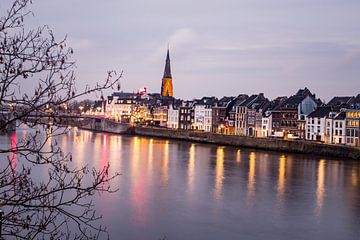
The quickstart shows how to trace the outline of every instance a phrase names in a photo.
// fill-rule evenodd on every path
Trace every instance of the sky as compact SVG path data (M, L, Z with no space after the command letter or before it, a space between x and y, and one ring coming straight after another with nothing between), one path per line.
M191 99L206 96L235 96L241 93L252 94L262 92L270 99L281 96L294 94L300 88L307 87L319 97L327 102L332 96L357 95L360 91L360 0L223 0L219 1L211 0L122 0L34 0L29 9L33 11L35 16L31 21L38 25L48 24L59 39L67 35L69 45L74 48L77 67L76 72L79 85L91 84L103 80L108 70L124 71L124 76L121 80L122 91L131 92L145 86L152 92L160 92L161 81L164 69L167 47L169 43L174 90L174 96L178 98Z

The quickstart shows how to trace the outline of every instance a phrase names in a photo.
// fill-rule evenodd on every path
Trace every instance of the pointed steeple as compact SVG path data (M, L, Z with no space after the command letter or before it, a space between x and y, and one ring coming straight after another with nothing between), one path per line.
M173 97L173 90L172 79L170 63L169 48L170 47L168 47L164 73L162 81L161 90L161 95L164 97Z
M170 60L169 51L169 47L167 50L167 54L165 67L164 74L163 78L172 78L171 73Z

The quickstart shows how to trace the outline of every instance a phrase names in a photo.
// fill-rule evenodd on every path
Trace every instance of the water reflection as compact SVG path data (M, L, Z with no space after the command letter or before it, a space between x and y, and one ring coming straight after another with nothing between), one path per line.
M316 216L319 216L321 212L321 210L323 206L325 191L325 160L320 160L317 171L317 180L316 199L316 207L315 212Z
M222 191L224 176L224 147L218 147L216 151L216 159L215 186L215 196L214 196L216 200L220 200L221 199Z
M145 177L140 173L141 167L140 163L141 149L141 139L136 136L133 140L133 145L132 149L133 149L131 156L132 156L131 163L131 169L132 191L132 196L131 201L133 208L134 215L133 216L133 221L139 224L145 224L147 221L147 202L146 204L147 197L147 193L145 183Z
M255 193L255 185L256 181L255 176L256 178L256 171L255 173L256 167L255 169L256 163L256 156L255 152L251 152L249 155L249 163L248 182L248 188L247 199L247 203L250 205L254 203Z
M279 167L278 171L279 177L278 175L277 192L277 198L279 204L283 203L284 197L285 188L286 178L286 157L285 155L281 155L279 159Z
M270 239L291 239L295 236L301 236L305 239L358 239L360 226L360 163L343 160L318 159L312 156L282 154L201 144L193 144L136 137L118 136L77 130L70 133L58 141L63 146L72 151L77 165L89 164L98 168L105 166L109 163L113 172L122 172L121 176L113 183L121 190L114 195L102 196L96 201L102 206L98 208L104 216L101 223L109 227L111 239L158 239L165 235L170 239L235 239L239 236L249 239L261 239L265 236ZM18 135L0 136L4 140L0 143L14 146L23 133L18 131ZM259 231L253 231L254 226L260 226ZM16 156L10 158L16 163Z
M190 195L193 191L194 186L195 170L195 144L191 144L190 149L189 147L189 152L188 169L187 175L188 181L188 191Z
M148 170L148 174L152 172L153 168L153 162L154 154L153 152L154 148L153 139L150 139L148 145L148 151L147 162Z
M167 186L169 178L169 141L165 141L163 145L163 155L161 163L161 173L163 186Z
M239 148L236 152L236 162L239 164L241 161L241 152Z

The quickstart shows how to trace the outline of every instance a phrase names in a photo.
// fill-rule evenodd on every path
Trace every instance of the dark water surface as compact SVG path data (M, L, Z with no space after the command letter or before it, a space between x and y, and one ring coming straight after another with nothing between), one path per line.
M102 225L108 225L111 239L159 239L165 237L170 240L181 239L349 239L360 240L360 162L344 159L329 159L312 156L285 154L263 151L174 141L96 133L74 130L57 139L65 151L72 151L75 163L80 166L86 164L97 167L102 167L110 163L112 172L122 173L112 184L120 189L113 195L104 194L97 198L97 208L103 216ZM23 134L18 130L17 136Z

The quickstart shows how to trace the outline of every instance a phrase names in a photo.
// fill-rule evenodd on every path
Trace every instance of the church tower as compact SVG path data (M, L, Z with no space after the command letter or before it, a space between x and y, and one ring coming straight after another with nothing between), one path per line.
M161 96L165 97L170 96L168 97L173 97L173 88L171 70L170 63L169 50L168 48L167 53L165 68L164 73L162 80L161 91Z

